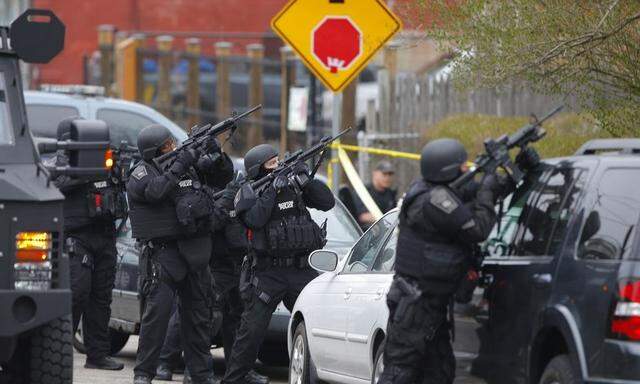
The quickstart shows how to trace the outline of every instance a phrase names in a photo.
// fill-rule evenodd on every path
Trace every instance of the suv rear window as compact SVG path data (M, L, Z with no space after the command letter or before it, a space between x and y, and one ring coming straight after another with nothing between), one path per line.
M632 245L640 215L640 169L626 168L614 168L606 170L598 184L595 203L591 210L587 212L578 247L577 254L579 258L597 260L640 259L640 255L631 251Z
M56 138L57 134L57 127L59 122L66 118L80 115L78 109L74 107L53 105L30 104L26 106L27 118L30 130L34 136L39 137Z
M140 130L149 125L156 123L156 122L140 114L134 112L123 110L104 108L97 110L97 119L105 121L109 127L110 133L111 141L114 146L119 146L122 141L126 141L130 145L137 146L137 137Z

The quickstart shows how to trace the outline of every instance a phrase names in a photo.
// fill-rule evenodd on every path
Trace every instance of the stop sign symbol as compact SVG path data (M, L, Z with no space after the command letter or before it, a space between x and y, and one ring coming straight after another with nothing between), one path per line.
M328 16L319 23L312 31L312 51L317 60L333 73L349 68L361 54L362 50L362 34L355 24L347 17L332 16Z

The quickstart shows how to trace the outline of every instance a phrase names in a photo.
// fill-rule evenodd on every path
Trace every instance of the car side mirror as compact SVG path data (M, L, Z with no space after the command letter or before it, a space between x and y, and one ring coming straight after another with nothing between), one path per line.
M309 263L311 267L320 272L334 272L337 267L339 258L336 252L328 250L316 250L311 253L309 257Z

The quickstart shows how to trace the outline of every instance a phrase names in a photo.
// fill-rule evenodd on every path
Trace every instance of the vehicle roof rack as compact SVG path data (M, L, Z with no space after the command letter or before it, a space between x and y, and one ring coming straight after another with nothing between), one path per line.
M91 85L75 84L40 84L40 90L46 92L57 93L62 94L77 95L98 97L105 96L106 92L104 87L100 86Z
M613 154L640 154L640 139L629 138L625 139L597 139L591 140L582 145L575 153L576 156L583 155Z

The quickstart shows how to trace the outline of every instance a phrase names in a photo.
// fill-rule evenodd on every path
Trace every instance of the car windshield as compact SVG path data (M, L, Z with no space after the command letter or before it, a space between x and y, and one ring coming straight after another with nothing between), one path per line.
M14 143L13 129L10 117L10 109L8 97L6 90L6 85L4 73L0 71L0 145L13 145Z
M337 203L334 208L326 212L314 209L309 209L312 217L318 225L322 225L326 218L327 222L327 241L345 243L350 245L356 242L360 236L360 234L353 220L347 210L340 204Z

